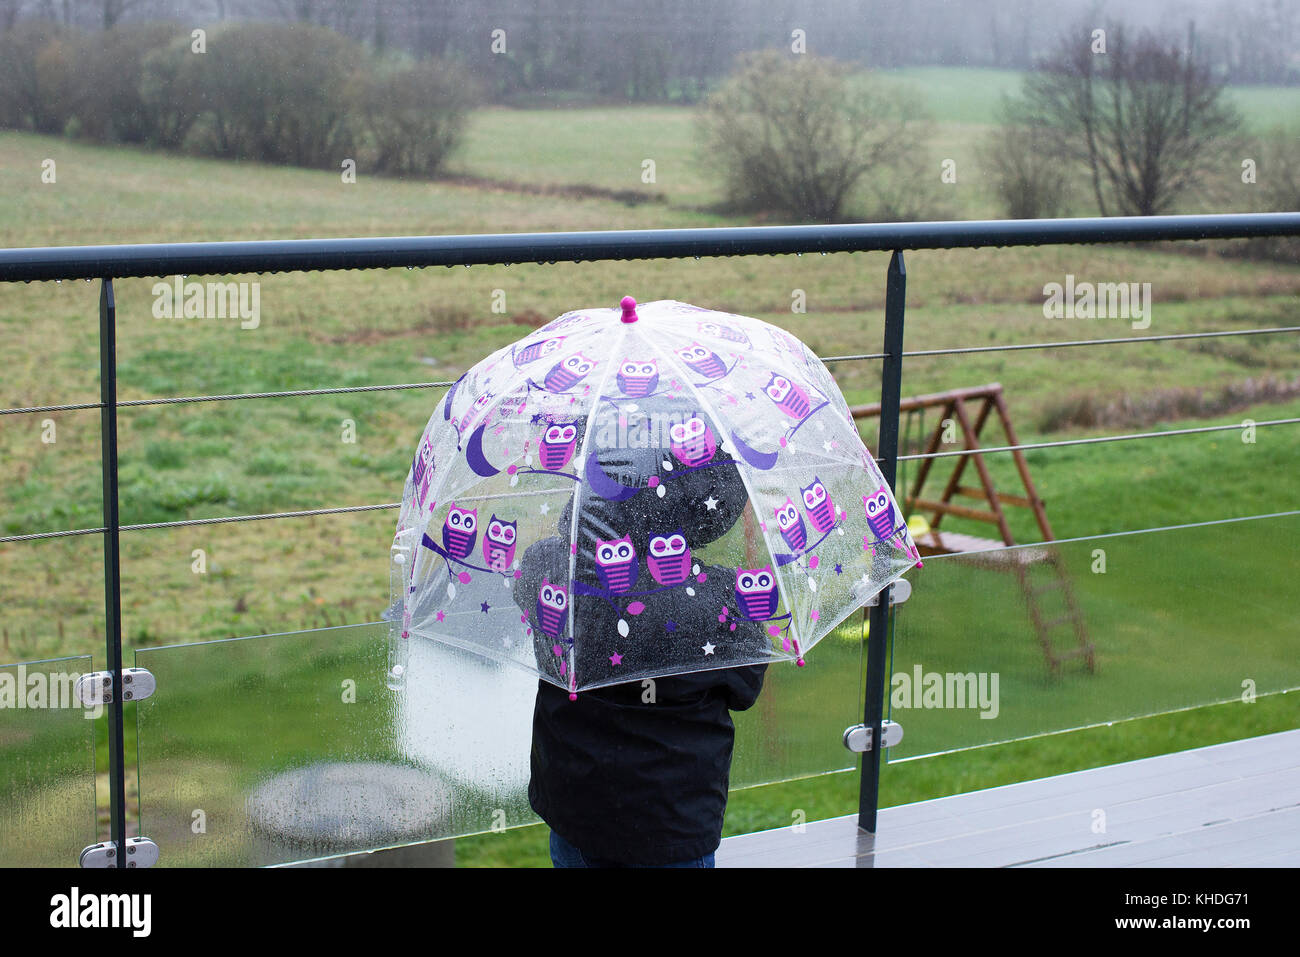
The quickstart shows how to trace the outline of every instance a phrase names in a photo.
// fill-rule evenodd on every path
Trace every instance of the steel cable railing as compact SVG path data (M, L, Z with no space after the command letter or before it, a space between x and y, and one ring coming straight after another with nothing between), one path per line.
M106 645L113 699L109 710L110 834L119 864L125 864L126 802L122 722L120 532L373 511L399 507L394 503L126 525L118 517L117 415L121 408L446 387L450 382L416 383L205 396L171 397L117 401L115 278L464 265L594 261L872 251L891 251L886 290L884 351L824 358L826 362L883 360L878 458L887 481L893 486L898 461L970 453L966 450L900 457L897 450L902 359L916 357L1276 334L1300 331L1300 326L907 351L902 347L906 289L905 250L1249 238L1300 235L1300 212L1198 216L1123 217L1095 219L756 227L498 235L309 240L0 249L0 282L100 279L100 402L0 409L0 416L99 409L104 488L104 526L3 537L0 544L102 533L105 544ZM882 730L885 644L888 631L889 588L872 608L864 722L877 742ZM875 831L880 751L874 748L863 755L859 808L859 826ZM1233 425L1027 444L979 450L994 452L1135 440L1241 428ZM1298 419L1277 419L1256 426L1295 424Z

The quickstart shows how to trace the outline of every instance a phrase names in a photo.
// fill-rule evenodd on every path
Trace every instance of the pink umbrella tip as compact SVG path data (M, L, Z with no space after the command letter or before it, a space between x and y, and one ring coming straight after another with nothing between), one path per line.
M622 314L621 321L625 323L637 322L638 318L636 311L636 300L630 296L626 296L621 301Z
M570 701L572 702L577 700L577 694L575 693L570 693L569 698Z

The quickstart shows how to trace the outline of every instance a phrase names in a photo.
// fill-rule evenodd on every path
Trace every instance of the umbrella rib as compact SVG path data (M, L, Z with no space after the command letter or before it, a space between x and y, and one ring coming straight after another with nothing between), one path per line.
M576 663L576 632L574 626L575 605L573 592L576 579L577 545L578 530L580 525L580 510L583 480L575 483L571 513L571 531L569 567L568 632L573 640L569 647L569 691L576 694L577 686ZM604 355L613 357L607 364L595 393L587 416L578 457L578 468L584 469L591 439L593 423L611 373L619 362L617 350L612 346ZM629 325L620 323L621 338L619 345L623 344L630 330Z
M659 353L676 372L684 385L690 385L701 404L722 430L724 421L712 403L704 396L702 388L693 385L674 355L670 351L664 350ZM786 589L784 580L779 564L774 558L765 532L763 539L777 583L779 593L786 604L792 633L796 631L793 601L786 602L786 596L790 594ZM751 507L758 517L757 500L752 486L741 463L737 462L736 470L744 487ZM727 443L730 448L734 445L728 432ZM808 649L800 646L797 650L800 655ZM658 351L658 347L652 342L651 346Z

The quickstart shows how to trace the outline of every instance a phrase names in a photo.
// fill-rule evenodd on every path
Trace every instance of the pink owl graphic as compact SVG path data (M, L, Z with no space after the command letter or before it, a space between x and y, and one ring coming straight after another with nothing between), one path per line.
M442 544L448 555L457 560L465 560L472 552L477 536L477 510L467 510L459 508L452 502L444 521L442 532Z
M493 514L489 523L485 530L482 545L482 554L487 566L496 571L504 571L510 568L516 552L517 521L504 521Z
M701 334L749 346L749 339L744 333L731 327L712 321L700 321L697 326Z
M717 354L697 342L693 342L690 346L678 349L677 354L685 363L690 368L711 380L719 378L725 375L727 370L724 362Z
M804 506L813 527L819 533L829 532L834 526L836 519L836 511L832 500L826 488L819 478L815 476L812 483L805 487L801 488Z
M547 374L543 383L547 390L553 392L565 392L584 379L596 365L596 361L586 358L580 353L574 353L553 366Z
M796 552L802 551L807 545L806 527L802 516L791 499L787 498L785 502L774 510L778 525L782 536L787 546Z
M801 420L808 415L811 409L811 401L807 391L786 377L774 372L763 390L781 411L797 420Z
M514 354L514 365L518 367L551 355L561 348L565 339L564 335L545 339L530 343Z
M539 626L544 633L552 637L558 637L563 634L567 619L568 593L566 589L552 584L544 577L538 596L536 607L536 614Z
M561 469L572 459L576 446L577 426L575 422L550 424L544 433L539 448L539 457L542 465L545 469L553 471Z
M426 436L422 441L412 468L412 478L415 499L419 507L424 508L427 499L435 466L435 460L430 439Z
M613 594L623 594L631 590L637 576L637 566L635 549L628 534L618 539L597 542L595 557L597 572L603 586Z
M749 620L767 620L774 616L777 608L779 595L774 574L770 565L755 569L737 569L734 595L742 615Z
M686 466L693 468L711 461L717 450L717 443L711 428L700 416L695 416L683 422L673 424L669 429L670 450L675 457Z
M677 586L688 579L691 568L691 554L685 539L683 531L680 527L675 532L665 535L651 535L648 545L647 565L653 579L662 586Z
M659 374L657 361L652 359L642 360L625 359L620 365L616 378L619 388L627 397L638 398L650 395L658 384Z

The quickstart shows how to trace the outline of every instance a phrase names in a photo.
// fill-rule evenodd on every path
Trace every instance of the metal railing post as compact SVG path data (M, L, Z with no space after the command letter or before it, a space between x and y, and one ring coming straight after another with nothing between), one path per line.
M906 283L906 273L902 249L893 251L887 275L884 342L877 462L884 477L892 490L895 486L898 444ZM879 601L870 608L864 723L870 729L872 746L862 754L858 824L861 829L874 833L876 829L881 755L882 727L886 681L885 670L887 653L891 587L887 586L880 594Z
M102 278L99 308L100 326L101 451L103 496L106 669L111 675L112 689L111 702L107 710L108 724L110 812L110 838L116 849L117 867L126 868L125 752L123 730L123 697L118 476L115 303L112 278Z

